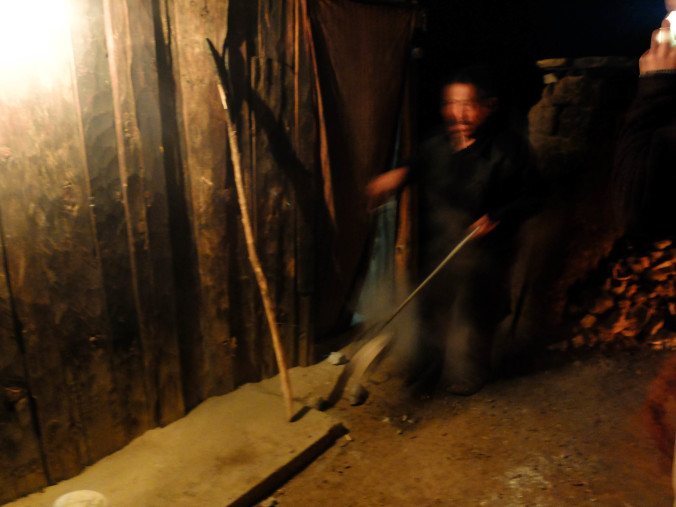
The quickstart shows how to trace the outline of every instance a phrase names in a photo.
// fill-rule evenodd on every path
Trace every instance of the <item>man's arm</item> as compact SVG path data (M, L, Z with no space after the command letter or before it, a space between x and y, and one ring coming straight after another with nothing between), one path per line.
M477 229L477 233L473 236L473 240L483 236L487 234L500 224L500 222L496 220L492 220L486 213L466 229L468 232Z
M407 179L409 171L409 167L401 167L386 172L373 179L366 187L366 194L369 209L373 209L384 202L388 197L392 195L404 185Z

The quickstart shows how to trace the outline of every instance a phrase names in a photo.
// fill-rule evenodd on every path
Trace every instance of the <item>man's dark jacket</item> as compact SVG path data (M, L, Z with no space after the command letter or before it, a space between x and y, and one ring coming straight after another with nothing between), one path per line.
M648 239L656 239L660 237L676 237L676 118L676 74L650 74L640 78L635 99L629 110L617 143L614 179L614 190L617 210L621 221L632 235Z
M418 184L421 259L427 268L442 259L460 238L466 228L486 213L491 220L500 222L497 228L479 240L487 248L502 250L510 248L516 230L523 220L535 211L542 198L543 193L528 142L523 136L501 127L497 121L487 121L477 133L476 141L466 149L455 152L445 132L438 134L424 144L417 157L411 161L410 180Z

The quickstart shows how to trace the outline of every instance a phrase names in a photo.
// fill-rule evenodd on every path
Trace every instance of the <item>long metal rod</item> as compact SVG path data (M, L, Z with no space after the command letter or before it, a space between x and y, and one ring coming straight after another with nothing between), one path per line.
M387 319L382 322L370 327L361 334L361 341L367 336L372 336L353 356L339 377L327 400L328 406L334 406L340 399L344 389L350 379L354 374L357 383L361 384L363 376L371 365L392 341L392 335L380 335L381 331L395 318L460 250L469 241L476 235L480 227L476 227L467 234L451 251L445 258L410 294L394 311Z
M446 257L410 294L394 311L386 320L379 324L374 334L376 334L383 330L416 296L458 252L467 242L469 242L478 231L480 227L477 227L469 232L451 251Z

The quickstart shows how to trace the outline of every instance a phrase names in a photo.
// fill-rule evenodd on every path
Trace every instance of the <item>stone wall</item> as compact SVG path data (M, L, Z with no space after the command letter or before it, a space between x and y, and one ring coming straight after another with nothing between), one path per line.
M592 169L593 173L605 176L609 173L616 133L623 119L623 115L634 93L638 72L636 59L616 57L588 57L590 58L541 60L538 65L544 72L545 88L541 99L531 110L529 115L530 137L544 171L552 178L570 182L579 178L581 169ZM594 159L601 164L591 168L582 162L591 154L601 155L600 148L604 157Z
M518 266L515 287L521 307L515 327L516 340L557 340L566 330L564 311L569 289L573 283L584 279L608 255L616 241L623 233L615 222L609 189L616 138L627 108L633 96L638 75L638 67L635 59L613 57L544 60L537 63L543 73L545 85L540 101L529 111L530 138L542 174L552 188L544 210L526 224L523 231L523 247Z

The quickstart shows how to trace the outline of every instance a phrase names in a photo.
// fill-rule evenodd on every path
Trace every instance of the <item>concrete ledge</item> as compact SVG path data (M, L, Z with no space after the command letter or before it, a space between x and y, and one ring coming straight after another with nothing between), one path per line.
M51 507L54 501L62 495L74 490L93 490L102 493L112 506L119 507L245 506L263 499L327 448L346 431L342 424L323 413L296 405L302 416L292 424L286 421L282 397L270 390L266 385L248 384L229 394L208 399L183 418L163 428L150 430L119 451L90 466L80 475L8 504L7 507Z

